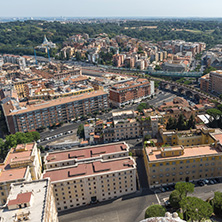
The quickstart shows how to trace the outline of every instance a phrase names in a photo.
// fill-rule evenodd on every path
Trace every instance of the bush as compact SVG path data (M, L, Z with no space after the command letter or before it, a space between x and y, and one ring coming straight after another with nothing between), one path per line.
M145 218L156 217L164 217L166 212L166 210L163 206L159 205L153 205L149 207L146 209L145 216Z

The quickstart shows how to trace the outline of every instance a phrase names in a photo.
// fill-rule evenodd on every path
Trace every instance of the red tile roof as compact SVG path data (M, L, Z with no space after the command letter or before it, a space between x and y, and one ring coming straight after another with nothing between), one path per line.
M49 153L46 159L49 162L54 162L66 160L71 159L69 158L85 159L102 155L112 153L124 151L126 151L127 147L128 146L124 143L118 143L116 144L110 144L99 146L84 148L77 149L73 150L62 151L51 153ZM82 141L87 143L89 142L87 141Z
M10 206L13 205L17 205L26 203L30 202L31 197L32 193L33 192L29 192L25 193L20 193L18 194L16 199L12 200L9 200L8 204L6 205Z
M64 168L49 170L44 173L43 178L45 178L50 177L50 178L52 182L70 179L76 177L90 176L91 175L93 176L100 173L105 172L110 172L122 170L127 169L133 169L134 167L135 162L130 158L122 158L124 159L119 159L111 160L103 162L99 161L96 161L92 163L87 163L79 164L75 166Z

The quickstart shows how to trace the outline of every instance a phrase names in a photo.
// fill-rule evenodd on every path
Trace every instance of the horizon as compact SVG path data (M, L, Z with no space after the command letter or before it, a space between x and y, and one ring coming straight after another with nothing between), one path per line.
M10 6L5 0L1 4L0 13L1 17L65 17L73 17L71 18L81 17L92 18L109 17L113 18L118 17L139 17L172 18L222 18L221 12L222 4L221 0L213 0L210 2L207 0L203 0L200 2L196 0L188 0L185 2L179 2L175 0L170 0L166 2L165 0L154 1L148 0L137 0L136 2L132 0L105 0L107 1L99 0L85 0L81 2L74 0L65 0L62 2L58 0L42 0L31 2L27 0L11 0Z

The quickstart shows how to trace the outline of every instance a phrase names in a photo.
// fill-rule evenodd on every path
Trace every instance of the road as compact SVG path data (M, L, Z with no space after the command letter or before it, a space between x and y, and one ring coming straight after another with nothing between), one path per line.
M212 198L214 196L214 192L218 191L222 192L222 187L221 183L217 183L219 184L210 185L206 185L202 187L195 187L194 192L194 193L188 195L190 196L194 196L200 198L205 201L209 198ZM170 192L160 193L158 193L158 196L161 202L162 203L163 203L163 199L169 197L169 196L172 191L168 191ZM155 191L159 192L161 191L157 190Z
M73 123L65 124L64 126L54 129L54 131L45 131L41 133L40 134L41 139L44 139L48 137L51 137L58 134L73 130L78 128L79 125L85 122L86 121L82 121L78 123ZM152 99L148 99L145 101L149 103L149 105L152 105L156 107L160 106L165 100L165 102L172 101L176 96L176 95L169 92L164 92L163 90L162 94L158 94ZM123 108L113 109L113 111L120 111L132 109L130 110L136 110L138 104L133 104L135 105L127 105ZM97 118L104 120L110 119L112 114L111 113L105 113L101 115L97 115ZM49 141L44 141L40 143L38 144L44 146L49 142ZM58 140L55 138L51 140L50 140L50 142ZM64 136L58 138L60 139L67 136L68 135L64 135Z
M152 204L164 203L163 199L168 197L172 191L162 193L158 190L148 190L148 184L146 178L145 170L142 158L136 158L138 172L141 188L136 194L130 195L113 201L105 202L90 206L68 211L65 213L59 215L59 221L62 222L117 222L138 222L144 218L145 209ZM215 191L222 191L221 183L213 185L208 185L201 187L195 187L194 192L188 196L195 196L204 200L204 201L210 197L213 197Z

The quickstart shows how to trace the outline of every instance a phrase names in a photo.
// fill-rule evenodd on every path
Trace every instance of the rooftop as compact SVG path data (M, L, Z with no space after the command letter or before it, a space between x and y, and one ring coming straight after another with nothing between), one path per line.
M135 167L135 162L131 157L127 157L125 158L117 159L105 161L96 161L89 163L76 164L75 166L68 167L62 168L58 168L50 170L45 171L43 175L44 178L50 177L51 181L54 182L79 178L90 176L95 176L99 174L110 173L117 171L119 171L129 169L134 169Z
M100 156L118 152L126 151L128 147L128 146L126 143L122 142L120 143L116 143L104 145L100 145L87 147L64 151L60 151L48 153L48 155L46 158L47 162L49 163L67 160L74 159L82 160L85 159L98 157Z
M35 147L35 143L30 143L26 144L20 144L15 147L16 148L11 148L3 163L0 164L0 182L7 181L22 179L24 178L26 170L27 165L26 163L33 160L31 160L31 159L33 148ZM18 165L21 167L15 169L14 166L16 166Z
M19 110L13 109L13 112L10 112L11 107L11 104L5 103L4 105L3 103L4 109L7 112L6 115L12 115L24 113L41 109L48 108L53 106L60 105L72 102L90 98L93 97L105 95L107 95L107 93L101 90L100 91L96 91L88 93L85 93L81 95L66 97L61 98L45 102L39 104L31 105L27 105L22 109ZM10 106L9 110L7 107L7 106Z
M16 214L18 218L23 215L28 216L26 217L30 219L28 221L36 222L40 222L45 216L46 211L45 206L45 198L47 195L49 185L50 181L47 179L41 179L43 180L34 181L30 182L18 183L11 185L11 189L8 198L7 202L7 206L10 206L30 202L30 205L26 207L13 209L4 208L0 210L1 217L2 217L8 222L14 222L15 220L15 214ZM33 201L29 202L31 198Z
M161 150L155 149L151 147L147 147L146 149L146 153L148 154L149 161L155 161L176 159L183 158L198 157L210 155L214 155L221 154L222 156L222 152L219 150L214 148L209 145L199 145L201 146L185 147L184 150L184 154L179 156L163 157L161 155ZM179 146L175 147L178 148L178 147ZM173 146L172 148L174 148ZM152 151L154 152L151 152ZM151 153L153 154L150 154Z

